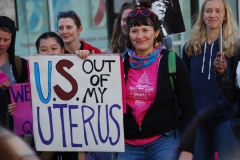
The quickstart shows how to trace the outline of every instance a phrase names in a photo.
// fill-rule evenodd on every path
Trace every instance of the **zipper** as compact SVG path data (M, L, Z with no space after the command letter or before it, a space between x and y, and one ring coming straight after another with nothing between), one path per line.
M143 131L142 130L141 126L139 126L139 132Z

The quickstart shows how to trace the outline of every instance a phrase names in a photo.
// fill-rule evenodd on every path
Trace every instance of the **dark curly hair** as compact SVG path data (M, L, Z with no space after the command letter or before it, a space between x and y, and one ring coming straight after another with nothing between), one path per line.
M158 31L156 30L161 29L159 25L158 18L158 16L154 13L153 12L148 16L144 16L141 14L139 14L133 17L127 17L126 23L127 22L128 33L127 42L127 46L128 48L132 48L132 44L129 36L130 30L133 26L143 26L141 25L148 26L152 26L154 29L154 31ZM136 9L134 10L139 10L150 9L151 7L151 1L147 0L139 0L139 2L140 6L136 5L136 2L134 8ZM163 36L161 31L156 39L158 42L162 42Z

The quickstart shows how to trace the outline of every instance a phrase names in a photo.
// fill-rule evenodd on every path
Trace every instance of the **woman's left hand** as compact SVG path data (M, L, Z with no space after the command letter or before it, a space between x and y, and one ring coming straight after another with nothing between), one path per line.
M215 68L216 73L221 74L226 70L227 66L227 61L224 55L224 53L220 52L218 52L216 58L215 58L213 63Z
M193 157L192 153L186 151L182 151L179 156L179 159L177 160L193 160Z

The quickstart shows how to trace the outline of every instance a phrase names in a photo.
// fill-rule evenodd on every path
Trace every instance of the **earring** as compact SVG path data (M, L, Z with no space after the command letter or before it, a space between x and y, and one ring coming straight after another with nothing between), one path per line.
M159 47L159 43L157 39L157 37L155 37L154 42L154 46L155 48Z

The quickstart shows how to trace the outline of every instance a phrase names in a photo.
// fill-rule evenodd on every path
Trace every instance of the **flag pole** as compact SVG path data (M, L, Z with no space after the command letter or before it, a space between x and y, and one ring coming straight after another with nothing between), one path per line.
M220 27L220 35L219 40L220 52L224 51L223 50L222 45L222 25L221 12L221 0L219 0L219 13Z

